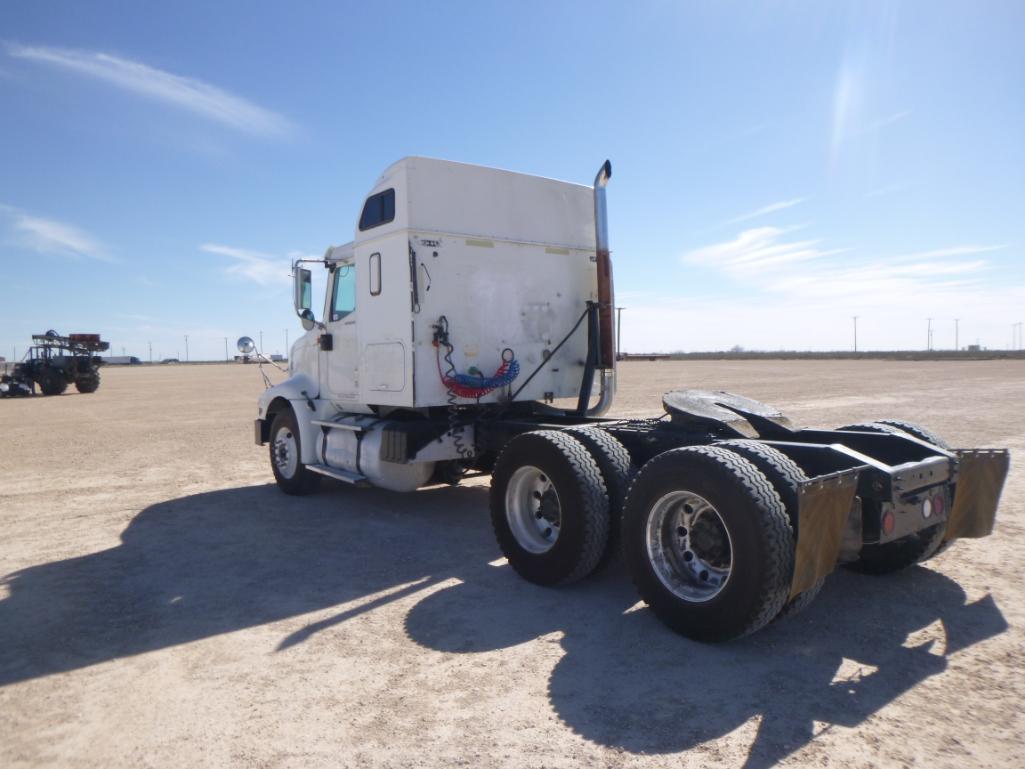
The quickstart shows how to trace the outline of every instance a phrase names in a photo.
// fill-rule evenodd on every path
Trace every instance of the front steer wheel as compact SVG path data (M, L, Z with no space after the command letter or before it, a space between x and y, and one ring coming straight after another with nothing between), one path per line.
M526 580L541 585L567 584L586 577L596 568L606 548L610 522L608 495L599 467L585 446L570 434L554 431L543 430L524 433L510 440L498 457L492 473L490 496L491 521L500 547L513 569Z
M305 495L314 491L319 484L320 476L310 471L301 461L301 440L294 412L289 407L275 415L271 425L269 449L271 465L276 482L280 489L289 495Z
M643 466L631 486L624 510L623 535L627 565L641 596L659 619L678 633L700 641L726 641L759 630L777 616L786 603L794 564L794 538L784 505L768 480L752 463L726 448L689 447L666 451Z

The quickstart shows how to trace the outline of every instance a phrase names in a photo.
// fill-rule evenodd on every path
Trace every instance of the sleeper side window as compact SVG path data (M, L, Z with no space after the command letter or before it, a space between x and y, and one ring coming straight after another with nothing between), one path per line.
M364 231L393 221L395 217L395 190L392 188L371 196L366 201L359 221L359 230Z
M340 320L353 312L356 306L356 272L354 264L338 265L335 271L335 276L332 299L331 320L335 321Z

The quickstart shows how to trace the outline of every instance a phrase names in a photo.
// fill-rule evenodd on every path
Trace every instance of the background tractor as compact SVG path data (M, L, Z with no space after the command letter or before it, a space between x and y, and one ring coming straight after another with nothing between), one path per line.
M0 386L0 394L10 396L34 394L37 386L42 395L58 395L63 393L72 383L81 394L95 393L100 383L99 367L104 363L98 353L109 350L109 343L101 341L100 335L79 333L62 336L55 331L49 330L43 334L33 335L33 343L23 360L15 365L12 374L3 376Z

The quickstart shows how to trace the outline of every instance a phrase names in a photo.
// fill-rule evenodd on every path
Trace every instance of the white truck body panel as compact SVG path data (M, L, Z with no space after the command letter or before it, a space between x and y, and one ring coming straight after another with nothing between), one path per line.
M410 156L388 167L368 196L394 189L394 219L374 227L357 231L353 243L329 250L326 258L339 265L328 288L323 321L333 340L333 351L320 353L321 394L348 411L365 411L369 405L416 408L448 405L450 399L439 375L432 328L442 314L448 319L456 371L464 373L473 366L489 377L500 366L503 349L512 349L522 369L510 388L489 393L481 402L494 402L519 386L574 326L596 294L594 219L591 187L490 168ZM586 322L581 326L517 398L524 400L574 396L579 392L587 349ZM332 317L334 282L355 269L355 310L341 318Z

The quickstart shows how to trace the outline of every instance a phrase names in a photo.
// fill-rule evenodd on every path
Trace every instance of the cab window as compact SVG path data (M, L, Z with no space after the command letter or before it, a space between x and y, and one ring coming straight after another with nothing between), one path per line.
M356 275L355 264L339 265L335 270L335 275L332 299L330 320L335 321L340 320L353 312L356 306Z

